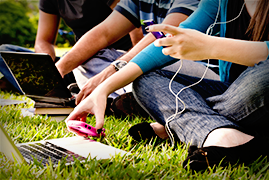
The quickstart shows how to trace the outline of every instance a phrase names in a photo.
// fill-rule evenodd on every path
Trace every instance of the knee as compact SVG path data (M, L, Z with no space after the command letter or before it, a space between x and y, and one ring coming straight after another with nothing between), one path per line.
M0 51L11 51L13 48L12 49L13 45L7 44L2 44L0 47Z
M153 82L157 81L155 79L156 77L155 72L149 72L151 73L141 75L141 76L136 79L133 83L133 92L136 98L141 101L147 101L147 98L151 97L151 95L155 93L153 93L154 89L157 89L156 84Z
M139 99L145 99L143 98L142 98L145 90L146 86L147 83L145 78L143 76L145 75L143 75L139 77L133 82L132 88L133 86L133 92L136 96Z
M206 100L212 105L214 110L220 114L235 120L240 120L248 114L252 112L256 109L261 107L268 102L269 98L269 78L268 80L269 73L266 67L261 67L249 73L246 73L239 77L223 94L216 96L211 97Z
M0 47L0 51L6 51L21 52L34 52L26 48L20 46L9 44L2 44Z

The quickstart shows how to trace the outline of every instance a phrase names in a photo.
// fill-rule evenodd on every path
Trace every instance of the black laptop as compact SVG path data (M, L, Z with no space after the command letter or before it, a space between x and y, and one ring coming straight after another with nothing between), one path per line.
M63 105L66 106L75 106L74 99L69 91L66 86L63 79L57 69L50 55L42 53L17 52L3 51L5 52L0 52L3 59L13 77L17 84L20 89L21 94L23 94L37 102L43 102Z

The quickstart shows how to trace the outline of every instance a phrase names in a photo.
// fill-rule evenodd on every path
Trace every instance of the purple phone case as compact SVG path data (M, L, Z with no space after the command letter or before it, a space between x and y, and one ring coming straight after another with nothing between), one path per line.
M87 136L96 137L100 137L100 135L103 137L105 136L105 129L103 128L101 133L99 134L96 132L96 128L95 128L92 126L84 122L76 120L69 120L67 123L67 125L70 129L71 131L74 130L73 132L79 131L81 133L86 135L83 137L89 137Z
M155 37L157 39L165 37L165 34L162 32L151 32ZM142 22L145 24L145 27L155 24L154 21L155 20L146 20Z

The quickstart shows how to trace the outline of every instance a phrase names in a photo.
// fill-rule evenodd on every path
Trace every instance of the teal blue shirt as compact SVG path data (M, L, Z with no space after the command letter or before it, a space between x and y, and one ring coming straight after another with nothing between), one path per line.
M179 28L193 29L197 30L201 32L205 33L209 26L214 23L217 15L219 4L219 0L202 0L199 5L197 10L185 21L180 24ZM153 43L147 47L130 61L137 64L141 68L144 73L148 71L168 65L173 63L179 60L165 55L162 52L162 47L155 47ZM219 69L220 77L221 81L229 81L229 74L230 68L232 63L225 61L219 60ZM221 0L220 11L218 22L226 22L228 0ZM219 32L220 37L225 37L226 28L226 24L221 24L215 26L213 33L214 34ZM269 51L269 41L266 41L267 46Z

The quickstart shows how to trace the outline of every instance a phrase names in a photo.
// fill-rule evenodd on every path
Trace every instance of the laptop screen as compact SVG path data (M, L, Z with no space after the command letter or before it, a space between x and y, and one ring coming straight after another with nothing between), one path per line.
M65 85L63 80L56 67L51 57L47 54L30 53L12 52L1 52L1 55L6 63L9 67L21 88L23 92L27 95L33 95L50 97L69 98L71 97L71 94Z

